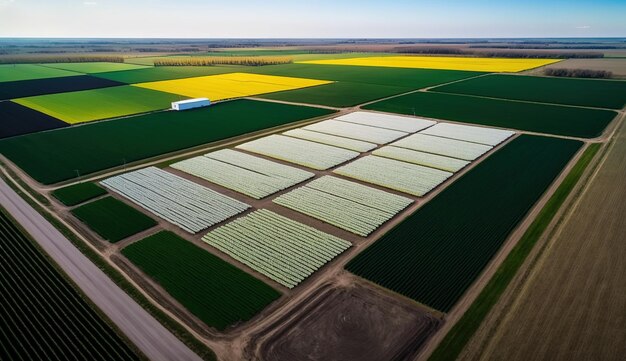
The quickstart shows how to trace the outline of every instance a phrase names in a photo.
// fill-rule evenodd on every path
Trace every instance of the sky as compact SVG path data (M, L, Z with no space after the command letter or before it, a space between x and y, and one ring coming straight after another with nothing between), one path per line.
M509 37L626 37L626 0L597 0L593 1L573 0L497 0L435 0L429 1L411 0L263 0L167 0L0 0L0 37L63 37L96 38L100 37L167 38L454 38Z

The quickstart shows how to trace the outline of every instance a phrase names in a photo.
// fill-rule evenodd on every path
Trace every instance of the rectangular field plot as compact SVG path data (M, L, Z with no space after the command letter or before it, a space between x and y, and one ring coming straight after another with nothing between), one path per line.
M176 94L191 98L206 97L213 101L236 98L260 94L301 88L315 86L330 83L327 81L310 79L262 75L242 73L231 73L225 74L191 78L135 84L134 86L149 89Z
M26 80L59 77L64 77L82 75L77 73L59 69L55 69L33 64L2 64L0 67L0 82L9 82Z
M248 100L237 100L214 105L210 107L180 112L158 112L129 118L96 123L87 126L69 127L59 130L26 135L8 139L0 140L0 152L10 159L37 181L49 184L76 177L76 169L83 175L166 153L222 140L240 135L332 113L326 109Z
M51 194L62 203L67 206L73 206L108 193L105 190L94 183L88 182L85 183L80 183L62 188L54 190Z
M357 111L352 113L335 118L336 120L370 126L400 131L408 133L414 133L436 124L437 122L421 118L400 116L391 114L387 114Z
M319 143L338 147L359 152L367 152L377 147L375 143L370 143L358 140L321 133L300 128L281 133L284 135L292 137L311 141Z
M356 183L331 176L324 176L288 193L281 195L272 201L275 203L318 219L361 236L366 236L411 204L413 200Z
M65 127L69 125L55 118L15 103L8 101L0 102L0 139L47 130Z
M388 129L386 129L340 121L331 119L303 127L302 129L324 133L379 144L385 144L407 135L409 133Z
M484 58L460 57L419 56L391 56L387 57L370 57L304 61L299 63L308 64L339 65L404 68L420 68L446 70L456 70L489 72L517 72L550 64L560 61L553 59L525 59L503 58Z
M127 84L142 83L167 80L188 78L195 77L228 73L234 72L238 68L231 67L209 66L205 67L199 66L160 66L156 67L149 67L133 70L107 72L94 74L94 76L105 79L121 82Z
M524 135L520 135L467 173L349 262L346 269L360 276L443 312L448 312L481 273L509 236L582 145L580 141Z
M171 165L171 167L257 199L260 199L304 181L314 176L314 174L303 170L274 162L237 151L226 149L182 161Z
M85 62L83 63L58 63L42 64L47 67L58 69L71 71L73 72L89 74L116 71L124 71L142 69L151 67L140 65L124 63L104 62Z
M496 146L516 133L512 131L491 128L471 126L458 124L444 123L439 123L419 133L430 135L476 143L492 146Z
M81 74L77 76L61 77L4 82L0 87L0 100L14 99L39 95L69 92L103 88L124 85L123 83Z
M16 99L15 102L62 120L71 124L111 118L169 108L172 101L180 100L180 96L156 91L129 86L117 86L114 87L38 96Z
M157 225L156 221L124 203L112 197L108 197L77 207L70 212L107 241L116 242Z
M583 79L574 79L547 77L517 76L503 75L491 75L470 80L446 85L431 90L437 92L472 95L549 103L585 106L620 109L626 104L626 81Z
M358 152L294 138L278 135L271 135L253 141L242 144L236 147L237 148L264 155L281 160L305 166L313 169L322 170L328 169L345 162L358 156Z
M416 133L391 144L391 146L404 148L422 152L431 153L460 159L470 161L476 159L493 148L490 146L453 139L427 135L420 133Z
M173 224L191 233L196 233L215 224L223 221L248 209L250 206L190 181L154 167L150 167L109 178L100 182L100 184L115 192Z
M303 281L317 270L340 254L351 246L350 242L325 233L267 210L260 209L213 230L203 237L203 241L271 279L289 288L293 288Z
M280 297L280 293L264 283L214 255L171 232L163 231L127 246L122 250L122 254L165 289L173 297L203 322L219 330L223 330L235 323L249 320L269 304Z
M386 146L372 152L373 155L397 160L438 169L454 173L471 163L468 161L444 156L436 154L428 153L392 146Z
M386 158L368 155L339 168L333 171L338 174L416 196L423 196L450 177L452 173L440 170Z
M608 110L580 108L556 105L503 100L460 95L430 92L417 92L385 100L364 106L364 109L403 114L424 116L430 118L442 119L502 128L515 129L551 134L589 138L593 138L601 135L606 127L616 117L616 112Z

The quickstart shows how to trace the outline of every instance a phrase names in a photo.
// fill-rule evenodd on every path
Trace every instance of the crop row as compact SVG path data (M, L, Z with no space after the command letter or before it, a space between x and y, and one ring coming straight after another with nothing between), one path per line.
M215 224L225 220L248 209L249 205L226 196L190 181L154 167L151 167L109 178L99 183L160 217L178 226L191 233L196 233Z
M352 260L346 267L351 272L441 311L448 312L490 261L508 237L561 171L582 144L578 141L525 135L521 135L486 159L455 182Z
M137 360L138 358L119 337L97 314L44 256L40 253L26 236L0 211L0 359L8 360Z
M203 237L203 241L279 283L289 288L293 288L321 267L351 246L349 242L325 233L267 210L261 209L244 216L213 230Z
M214 255L171 232L163 231L130 245L122 250L122 254L158 283L171 295L193 314L208 325L222 330L235 323L248 320L280 296L280 293L264 283Z
M411 199L395 195L356 183L349 181L329 176L324 176L304 186L285 194L273 200L273 202L300 212L361 236L367 236L381 225L412 203Z
M335 173L345 176L417 196L422 196L427 193L450 177L452 173L436 169L386 158L369 155L334 170Z
M313 169L324 170L345 162L358 156L358 152L294 138L278 135L271 135L256 140L239 145L237 148L264 155L274 158L302 165Z

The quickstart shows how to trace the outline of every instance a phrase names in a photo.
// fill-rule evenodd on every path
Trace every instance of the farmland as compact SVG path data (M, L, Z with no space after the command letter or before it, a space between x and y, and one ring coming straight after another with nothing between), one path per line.
M325 264L340 254L351 246L350 242L320 231L267 210L257 210L209 232L201 240L275 281L290 289L295 287L302 282Z
M78 75L69 77L59 77L39 79L15 81L2 83L0 90L0 100L14 99L18 98L49 94L95 89L123 85L123 83L118 82L86 75Z
M161 232L129 245L121 251L123 255L162 286L165 290L201 320L212 327L222 330L235 323L248 320L280 296L280 293L267 285L208 252L169 232Z
M68 125L57 119L12 102L0 102L0 139L15 136L65 127Z
M346 267L351 272L441 311L449 311L481 272L513 230L556 177L582 144L576 141L522 135L512 141L462 177L348 263ZM534 169L535 177L524 177L530 166ZM514 178L517 182L506 182ZM506 209L500 206L506 204Z
M150 82L203 76L230 73L235 72L238 68L226 67L199 67L189 66L165 67L149 67L133 70L107 72L94 74L93 76L118 82L129 84Z
M0 287L2 291L0 299L0 354L3 358L15 360L54 359L125 360L138 360L139 358L83 299L58 271L5 214L0 208Z
M214 106L210 109L201 109L184 112L168 112L151 114L135 118L130 121L125 119L108 121L80 127L71 127L60 131L32 134L13 139L0 140L0 152L17 164L36 180L48 184L74 178L77 170L83 175L166 153L242 135L248 133L328 114L333 112L323 109L245 100L239 100ZM142 139L152 139L148 142L140 141ZM46 154L45 160L40 154Z
M181 99L177 95L129 86L119 86L106 88L65 93L44 95L15 99L15 102L62 120L67 123L73 124L134 114L169 108L170 103Z
M536 132L587 138L593 138L600 135L616 115L614 111L577 108L553 105L509 101L430 92L418 92L371 104L364 107L366 109L403 114L415 114L428 117L455 121Z
M60 188L52 192L52 195L65 205L68 206L73 206L87 201L105 194L107 193L104 189L93 183L85 182L62 188Z
M215 101L242 97L266 93L302 88L316 86L330 83L327 81L310 79L239 73L230 73L226 74L171 80L135 84L134 86L146 89L176 94L186 97L192 98L205 97Z
M236 215L246 210L249 205L231 198L155 167L150 167L109 178L102 181L101 185L124 197L143 208L191 233L195 233Z
M304 61L301 63L310 64L341 65L346 66L364 66L381 67L404 68L420 68L446 70L477 71L486 72L517 72L534 68L558 62L558 60L546 59L517 59L509 58L505 59L491 58L438 57L432 56L390 56L386 57L376 57L354 58Z
M507 297L502 299L496 307L507 309L506 318L494 320L501 312L488 316L485 322L485 333L478 334L474 343L479 347L468 347L461 360L506 359L510 360L583 359L620 360L626 347L623 341L626 337L625 316L623 311L626 306L626 263L623 258L626 253L623 237L626 227L623 216L624 212L626 191L623 185L623 178L626 174L626 129L623 125L618 131L602 165L595 176L589 181L587 191L582 194L553 237L548 238L549 243L529 271L529 276L510 285Z
M152 227L157 224L154 220L122 202L112 197L106 197L78 207L72 210L71 213L104 239L113 243Z
M79 63L55 63L45 64L46 67L87 74L108 72L115 71L124 71L147 68L146 66L137 65L133 64L109 62L81 62Z
M626 81L615 81L584 79L570 79L505 75L492 75L446 85L434 88L432 91L465 95L473 95L498 98L581 106L620 109L626 104Z
M58 69L51 68L39 65L31 64L0 64L0 82L9 82L25 80L61 77L80 75L79 73Z

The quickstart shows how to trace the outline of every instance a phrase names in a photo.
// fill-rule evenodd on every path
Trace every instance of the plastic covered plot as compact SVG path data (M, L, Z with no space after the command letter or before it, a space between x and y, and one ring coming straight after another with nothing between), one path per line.
M360 152L367 152L377 147L376 144L348 138L312 131L300 128L283 132L283 135L302 139L324 144Z
M475 159L488 152L492 147L490 146L453 139L427 135L421 133L417 133L405 138L391 144L392 146L410 149L423 152L436 154L470 161Z
M516 133L512 131L492 128L465 125L448 123L438 123L438 124L421 132L423 134L431 135L455 139L471 142L494 146L502 142Z
M456 172L468 165L469 161L444 156L436 154L422 152L409 149L391 146L386 146L372 152L373 155L379 156L425 166L451 172Z
M358 111L335 118L337 120L353 123L377 127L412 133L422 130L436 124L436 121L428 120L423 118L402 116L390 114Z
M407 135L408 133L399 131L381 128L346 122L335 120L328 120L310 125L303 128L304 129L339 136L355 139L378 144L385 144Z

